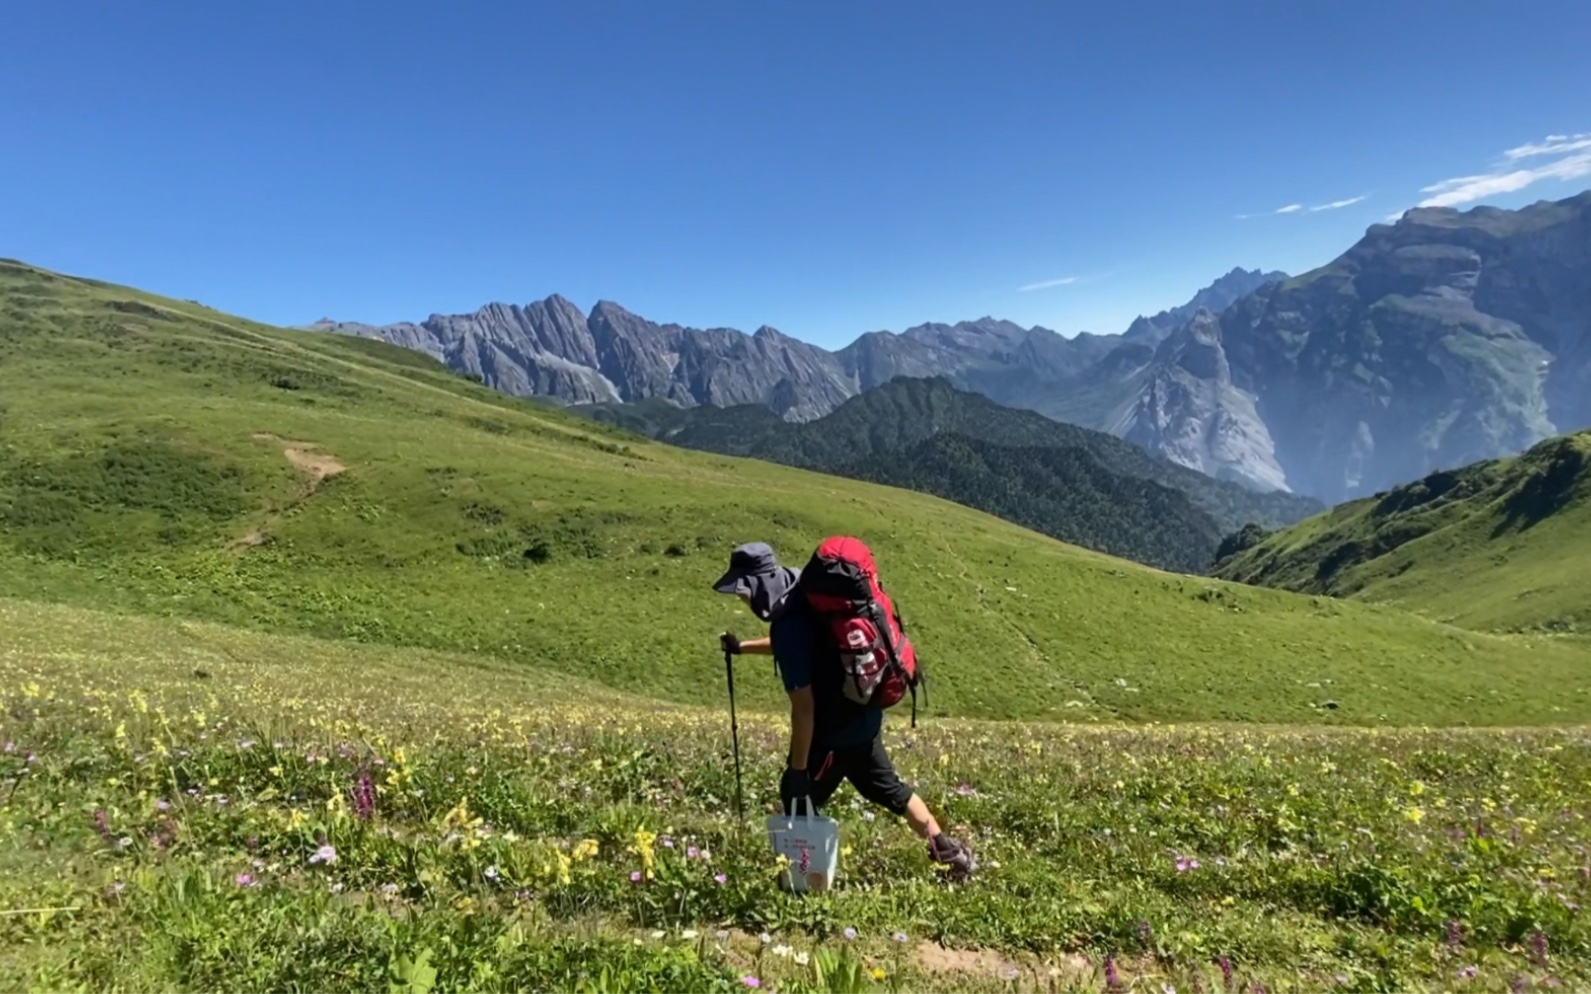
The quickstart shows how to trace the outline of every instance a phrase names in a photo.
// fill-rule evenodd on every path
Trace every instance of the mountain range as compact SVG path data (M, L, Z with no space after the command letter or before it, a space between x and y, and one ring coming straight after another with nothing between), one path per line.
M1180 572L1201 573L1210 569L1223 536L1249 525L1270 528L1292 523L1323 509L1317 501L1284 493L1261 493L1235 483L1216 480L1105 433L1057 422L1031 411L1000 407L980 394L956 389L946 378L899 378L852 398L821 419L789 423L761 405L680 407L655 398L631 404L573 405L568 410L678 446L758 459L927 493L969 506L1073 544Z
M754 333L656 324L603 300L588 315L560 296L525 306L491 304L476 313L380 327L322 320L315 329L382 339L415 348L506 392L588 404L660 399L680 406L760 404L787 421L810 421L898 376L943 378L1002 403L1123 437L1192 469L1262 490L1287 489L1336 504L1442 469L1514 454L1553 434L1591 425L1591 193L1517 209L1410 209L1394 224L1376 224L1338 259L1301 276L1235 269L1180 307L1136 320L1123 334L1065 336L992 318L866 334L833 353L764 327Z

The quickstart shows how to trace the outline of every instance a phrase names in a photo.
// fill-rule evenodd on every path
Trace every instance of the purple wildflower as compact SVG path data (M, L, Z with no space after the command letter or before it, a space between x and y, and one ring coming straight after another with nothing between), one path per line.
M1114 991L1120 989L1121 985L1120 977L1117 970L1113 954L1107 954L1104 961L1104 973L1107 989Z
M977 794L976 788L967 783L963 782L956 787L955 792L958 796L964 797L973 796Z
M848 927L843 930L843 934L846 940L853 941L857 938L857 930L853 927Z
M309 858L308 862L311 864L323 863L329 865L335 863L337 859L337 853L335 847L329 844L323 844Z
M1533 960L1538 963L1545 963L1548 957L1548 941L1544 933L1537 932L1532 937L1530 941L1531 955Z
M723 873L719 873L713 878L716 883L720 885L723 885L727 883L727 875Z
M766 932L762 932L759 936L760 943L765 946L772 942L772 938L770 934Z
M93 814L93 821L95 830L101 837L107 841L111 840L112 834L108 827L106 812L102 809L96 809Z
M908 940L907 935L903 932L896 932L892 938L896 943L905 944Z
M362 770L350 791L350 800L355 816L362 821L369 821L374 814L376 803L376 789L372 778L368 770Z
M246 873L238 873L235 878L235 884L239 887L244 887L244 888L257 886L257 882L253 875Z
M629 878L632 883L640 883L642 880L642 875L641 871L631 871Z
M1471 964L1455 972L1456 979L1473 979L1478 973L1478 966Z
M700 849L696 846L692 845L687 848L686 855L688 859L697 859L700 855Z
M156 802L155 807L158 812L167 812L170 808L170 804L162 799Z
M760 988L762 983L760 979L753 975L746 975L741 978L741 982L748 988Z
M1446 943L1449 948L1456 948L1464 944L1464 931L1461 922L1457 919L1449 919L1446 924Z
M1230 990L1233 982L1233 970L1230 958L1224 955L1217 958L1216 962L1221 970L1223 979L1223 988Z

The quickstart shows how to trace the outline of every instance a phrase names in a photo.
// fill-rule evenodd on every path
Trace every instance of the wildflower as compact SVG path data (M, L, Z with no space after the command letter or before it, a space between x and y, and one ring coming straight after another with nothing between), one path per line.
M169 811L170 805L167 801L161 799L156 801L155 806L156 811L161 812Z
M807 952L801 951L794 954L792 958L797 965L804 967L810 964L810 957Z
M697 859L700 855L700 849L696 846L692 845L687 848L686 853L687 859Z
M1548 939L1542 932L1537 932L1531 937L1530 944L1532 959L1539 963L1545 963L1548 957Z
M1107 989L1114 991L1120 989L1120 979L1116 966L1113 954L1107 954L1104 961L1104 972Z
M1473 979L1478 973L1478 969L1477 965L1471 964L1455 972L1455 977L1459 979Z
M846 940L853 941L857 938L857 930L853 927L848 927L843 930L843 934Z
M1184 873L1199 867L1199 863L1197 859L1189 856L1178 856L1175 863L1177 872Z
M126 848L132 844L132 841L131 837L123 836L117 840L117 844L118 848Z
M957 795L962 797L975 796L977 793L976 789L969 784L963 782L954 790Z
M782 958L788 958L794 950L789 946L784 944L780 944L772 947L769 951L773 955Z
M234 881L238 887L252 887L257 886L257 881L250 873L240 873L235 876Z
M723 873L716 874L713 879L719 885L723 885L727 883L727 875Z
M494 864L486 868L484 872L484 876L495 883L500 877L500 873L498 869Z
M1140 941L1146 944L1152 940L1152 929L1150 924L1147 919L1139 919L1136 925L1136 931Z
M360 773L350 792L350 801L355 815L359 820L368 821L373 816L376 804L376 791L374 783L369 772L365 770Z
M337 853L335 847L329 844L322 844L309 859L309 864L323 863L329 865L335 863L337 859Z
M741 978L741 982L748 988L761 988L761 980L757 977L753 975L746 975Z
M1172 984L1166 983L1162 985L1162 990L1163 994L1177 994L1177 988Z
M898 932L893 935L893 940L897 943L903 944L907 942L908 938L906 934L902 932Z
M654 940L662 940L667 934L661 930L655 930L650 933L650 937Z
M1446 925L1446 943L1451 949L1462 945L1464 941L1464 932L1461 922L1457 919L1449 919Z
M633 883L640 883L643 879L641 871L632 871L629 876L630 881Z
M686 929L681 932L681 938L686 941L691 941L697 939L700 933L693 929Z
M1229 957L1223 955L1217 958L1216 962L1222 972L1223 982L1223 986L1229 989L1232 984L1233 974L1232 965Z
M765 946L772 942L772 937L767 933L765 932L760 934L759 939L760 943Z
M388 882L390 883L383 884L380 889L382 893L389 896L396 895L400 889L397 884Z
M715 939L721 942L726 941L729 937L729 931L720 929L715 934Z

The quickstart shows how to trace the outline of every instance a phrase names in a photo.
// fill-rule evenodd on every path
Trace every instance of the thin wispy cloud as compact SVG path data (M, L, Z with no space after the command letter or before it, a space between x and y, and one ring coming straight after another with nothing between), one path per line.
M1344 208L1361 202L1367 199L1367 194L1339 200L1309 208L1310 212L1317 212Z
M1292 203L1262 214L1243 214L1237 215L1237 219L1247 219L1263 216L1286 215L1340 209L1360 202L1368 198L1365 194L1307 208L1304 203Z
M1529 143L1505 151L1498 165L1488 172L1444 180L1423 188L1421 192L1430 195L1418 203L1418 207L1448 207L1475 202L1499 194L1516 192L1545 180L1569 180L1591 175L1591 132L1574 135L1550 135L1540 142Z
M1077 283L1082 278L1077 276L1067 276L1059 278L1034 283L1022 286L1017 289L1021 292L1029 292Z

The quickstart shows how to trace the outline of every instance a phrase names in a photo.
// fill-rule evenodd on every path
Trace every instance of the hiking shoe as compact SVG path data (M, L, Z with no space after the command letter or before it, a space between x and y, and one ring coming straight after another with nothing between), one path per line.
M941 833L928 843L929 857L934 863L946 866L950 879L958 882L968 879L976 869L976 862L969 847L960 841Z

